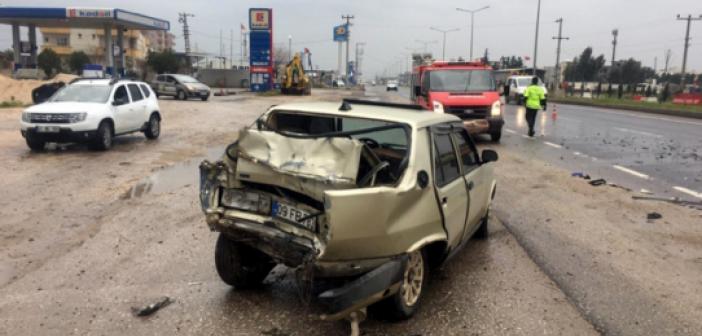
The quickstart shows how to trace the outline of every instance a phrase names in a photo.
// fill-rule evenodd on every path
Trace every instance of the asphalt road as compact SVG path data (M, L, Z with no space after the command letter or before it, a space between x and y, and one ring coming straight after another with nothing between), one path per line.
M513 105L506 105L504 110L505 124L502 143L507 146L518 146L537 158L571 171L584 173L594 179L600 178L639 192L649 191L657 196L678 197L693 201L702 201L702 138L701 134L702 120L627 111L560 104L550 104L547 111L541 111L537 117L537 136L531 139L526 136L528 128L524 117L525 108ZM409 98L409 89L403 86L398 93L402 97ZM368 91L383 95L385 87L373 87ZM552 114L555 108L556 114L555 121Z

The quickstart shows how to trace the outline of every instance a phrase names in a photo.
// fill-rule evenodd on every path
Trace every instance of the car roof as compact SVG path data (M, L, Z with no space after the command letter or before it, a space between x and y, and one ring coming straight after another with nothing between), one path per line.
M403 108L350 103L351 109L346 111L340 110L341 102L307 102L303 103L293 103L278 105L273 108L272 111L292 111L340 117L353 117L366 119L370 119L408 124L411 128L420 128L440 123L460 121L459 117L449 114L437 113L426 110L415 110Z
M112 79L94 78L77 78L75 81L68 84L73 85L103 85L108 86L115 85L121 83L145 84L144 82L126 79L122 79L116 80Z

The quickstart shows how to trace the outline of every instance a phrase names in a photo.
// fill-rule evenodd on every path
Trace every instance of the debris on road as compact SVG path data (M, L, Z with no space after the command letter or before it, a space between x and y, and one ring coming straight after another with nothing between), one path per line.
M645 194L647 194L650 195L654 193L646 189L642 188L640 191L640 193Z
M590 176L582 172L574 172L570 175L573 177L577 177L582 178L586 180L590 180L591 178Z
M660 201L667 202L679 205L688 206L698 209L702 209L702 201L695 201L685 200L678 197L659 197L655 196L637 195L633 195L631 199L638 200L647 200Z
M135 316L141 317L145 317L151 315L161 309L173 302L169 297L165 296L160 299L160 300L156 302L141 308L132 307L132 310Z
M607 183L606 180L600 178L600 179L593 180L588 183L593 186L598 186L605 185Z
M608 183L607 185L611 187L618 188L624 190L631 193L632 189L613 183Z
M662 218L662 215L659 213L655 212L651 212L647 214L647 219L650 220L654 220Z

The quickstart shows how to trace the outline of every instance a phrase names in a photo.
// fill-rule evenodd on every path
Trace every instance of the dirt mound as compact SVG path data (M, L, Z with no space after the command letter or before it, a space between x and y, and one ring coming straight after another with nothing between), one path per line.
M31 95L31 91L37 87L46 83L62 81L67 83L78 76L62 73L55 76L53 79L44 81L40 80L17 80L0 74L0 102L13 100L28 104L32 103Z

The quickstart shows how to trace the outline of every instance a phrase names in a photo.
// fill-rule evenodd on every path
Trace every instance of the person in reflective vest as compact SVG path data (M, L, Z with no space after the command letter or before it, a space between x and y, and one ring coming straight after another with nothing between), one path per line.
M526 110L526 119L529 127L528 136L533 137L535 133L534 129L536 116L539 109L546 110L546 98L544 89L540 86L538 77L534 76L532 79L532 83L526 89L523 94Z

